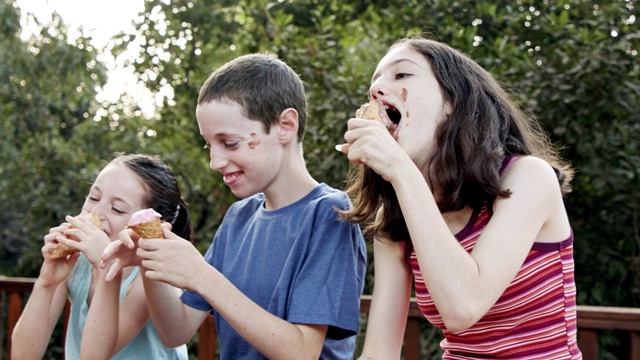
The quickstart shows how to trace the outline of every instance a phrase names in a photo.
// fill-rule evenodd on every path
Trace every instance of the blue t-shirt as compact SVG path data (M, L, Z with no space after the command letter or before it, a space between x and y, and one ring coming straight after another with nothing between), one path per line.
M68 284L69 296L71 303L70 317L67 330L65 345L65 358L70 359L80 359L80 350L82 335L89 309L87 302L93 267L85 256L81 254L73 270L71 278ZM152 321L149 319L145 325L136 336L117 353L111 358L121 360L155 359L166 360L184 360L188 359L186 344L172 349L164 346ZM137 266L121 283L119 300L122 302L130 285L139 273Z
M366 246L359 226L340 219L335 208L346 209L352 206L346 194L321 183L300 200L286 207L271 211L264 209L265 198L261 193L235 203L228 210L205 256L206 261L217 269L243 293L260 306L275 315L292 323L323 325L329 325L321 359L353 359L355 336L358 330L360 297L363 290L366 268ZM199 310L210 311L215 317L216 328L220 343L220 359L265 359L262 355L247 342L196 292L186 291L180 296L184 303Z

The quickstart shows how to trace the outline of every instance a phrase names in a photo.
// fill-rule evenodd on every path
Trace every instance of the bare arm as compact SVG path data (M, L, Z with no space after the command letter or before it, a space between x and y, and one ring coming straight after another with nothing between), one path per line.
M328 327L290 323L268 312L256 304L243 294L220 273L208 264L192 244L165 230L165 240L140 240L138 254L143 259L142 264L146 269L145 282L151 316L166 346L175 346L189 340L207 315L206 312L195 310L181 303L178 297L172 294L157 281L197 292L221 314L242 337L265 356L272 359L302 359L319 357ZM179 331L174 327L179 322L184 328Z
M148 310L153 321L164 344L169 347L175 347L187 343L193 336L208 315L206 311L198 310L185 305L180 299L178 294L173 286L159 281L150 280L146 275L146 270L141 268L145 292L148 299ZM182 324L177 329L175 324Z
M97 282L83 332L81 348L81 359L110 359L116 352L116 345L119 335L118 329L119 301L119 295L122 275L119 273L113 281L107 283L104 279L104 274L105 270L100 270L98 275Z
M400 359L409 306L412 279L410 270L405 263L404 254L404 248L398 243L393 243L387 240L375 239L373 245L375 278L372 302L367 323L367 327L363 350L359 358L360 360L387 359Z
M418 176L409 176L411 180L394 183L414 244L425 282L448 329L455 332L468 328L480 319L498 299L514 278L522 265L530 248L552 216L564 210L555 175L550 167L539 159L525 158L516 162L506 175L503 187L512 190L512 196L495 200L493 217L478 240L473 251L469 254L460 246L440 214L430 191L414 191L422 185L422 189L427 189L424 180L418 181ZM560 240L569 235L568 219L547 226L554 239Z
M469 253L460 246L439 210L433 195L420 170L384 127L366 120L350 119L349 130L345 135L348 145L340 147L340 151L347 152L351 161L364 163L393 184L413 242L425 282L446 326L450 331L455 332L469 328L485 314L505 290L516 275L534 241L548 239L558 241L567 237L570 230L556 177L551 167L542 160L531 156L519 159L504 176L502 186L512 191L510 198L500 198L495 201L492 219L478 240L473 251Z
M105 281L106 270L100 270L93 299L85 325L81 350L82 358L91 359L110 358L117 353L139 333L149 319L149 314L147 309L144 290L140 275L135 279L128 289L124 300L120 303L119 299L122 274L118 274L113 281Z
M54 227L45 238L45 244L42 250L44 261L30 297L12 333L12 349L11 358L16 359L41 359L44 355L51 336L67 300L67 281L77 260L77 255L69 259L48 260L49 253L57 246L52 242L59 233Z

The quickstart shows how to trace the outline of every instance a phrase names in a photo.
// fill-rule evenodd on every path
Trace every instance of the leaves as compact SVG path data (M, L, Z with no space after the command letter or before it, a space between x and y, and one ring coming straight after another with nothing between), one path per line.
M84 186L114 151L155 153L164 157L177 172L194 217L195 241L202 250L210 241L226 209L234 199L219 177L210 171L195 120L195 104L199 88L211 72L230 59L249 52L275 52L302 76L308 96L310 117L304 145L308 168L318 180L341 187L348 171L346 159L335 152L332 145L341 142L347 120L367 97L370 77L389 45L402 36L421 35L442 41L470 55L511 90L516 101L539 118L552 139L577 169L573 192L566 200L575 235L576 276L580 303L635 306L640 302L640 107L640 40L636 4L632 1L593 2L588 0L479 2L458 0L334 1L247 0L231 1L172 1L148 0L136 24L136 32L115 37L109 48L120 57L136 50L136 59L128 59L139 78L151 92L168 94L154 119L142 118L134 100L125 97L117 104L95 104L95 90L104 84L105 69L96 60L96 52L84 38L71 45L64 38L64 26L57 17L34 38L23 42L18 39L19 18L12 2L0 4L0 98L0 137L0 218L3 240L0 257L22 256L22 275L33 275L37 266L39 237L66 214L78 208L84 193ZM102 120L93 120L99 112Z

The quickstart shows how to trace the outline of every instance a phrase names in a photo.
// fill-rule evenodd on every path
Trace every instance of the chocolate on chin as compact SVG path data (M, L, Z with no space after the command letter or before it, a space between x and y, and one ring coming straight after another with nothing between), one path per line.
M364 119L377 121L381 123L384 123L383 117L381 114L384 110L380 104L376 101L372 100L369 102L364 104L357 110L355 114L357 118L361 118Z
M131 229L144 239L153 239L164 238L160 219L161 215L154 210L150 208L141 210L132 214L131 218L127 227Z
M49 257L53 260L67 257L78 251L77 249L68 246L61 243L50 253ZM99 216L95 213L90 213L89 215L92 224L99 228L100 230L104 230L101 222ZM68 239L75 241L81 241L74 236L69 236ZM86 216L82 214L78 216ZM74 228L71 225L70 228Z

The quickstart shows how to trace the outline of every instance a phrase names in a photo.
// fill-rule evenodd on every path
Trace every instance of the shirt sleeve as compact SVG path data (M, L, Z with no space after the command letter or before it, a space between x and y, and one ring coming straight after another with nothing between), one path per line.
M288 320L294 323L319 324L329 325L327 338L339 340L357 334L359 322L360 297L362 293L366 268L366 247L359 226L340 219L334 207L343 209L351 205L341 192L341 197L331 197L318 206L313 226L310 230L310 248L292 289Z

